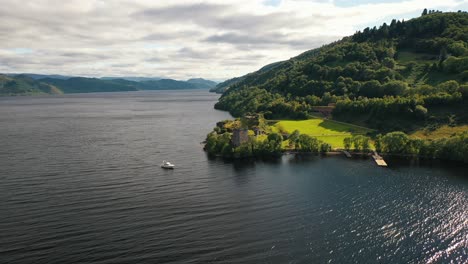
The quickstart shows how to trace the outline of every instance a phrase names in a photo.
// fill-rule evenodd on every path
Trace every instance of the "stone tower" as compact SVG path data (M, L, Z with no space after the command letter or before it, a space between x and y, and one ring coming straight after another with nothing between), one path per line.
M233 130L232 141L232 145L235 147L237 147L244 143L248 141L248 130L246 129L235 129Z

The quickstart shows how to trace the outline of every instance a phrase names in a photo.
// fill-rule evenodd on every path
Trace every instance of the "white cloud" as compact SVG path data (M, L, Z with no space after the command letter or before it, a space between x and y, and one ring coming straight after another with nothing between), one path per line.
M182 0L178 1L126 0L113 1L93 0L43 0L27 1L3 0L0 6L0 72L21 72L50 73L92 76L126 75L149 76L164 76L181 79L193 77L216 78L229 78L245 74L272 62L287 59L309 49L314 48L353 33L362 26L381 24L381 19L390 17L401 18L420 13L424 7L445 10L457 10L467 4L468 0L458 1L409 0L396 3L377 3L346 7L336 6L335 1L287 0L278 1L250 0L228 1L195 1Z

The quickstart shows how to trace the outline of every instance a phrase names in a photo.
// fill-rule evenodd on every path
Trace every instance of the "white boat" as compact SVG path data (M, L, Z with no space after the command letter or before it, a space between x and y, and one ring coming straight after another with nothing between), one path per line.
M169 169L174 169L175 167L175 165L169 162L164 160L162 164L161 165L162 168Z

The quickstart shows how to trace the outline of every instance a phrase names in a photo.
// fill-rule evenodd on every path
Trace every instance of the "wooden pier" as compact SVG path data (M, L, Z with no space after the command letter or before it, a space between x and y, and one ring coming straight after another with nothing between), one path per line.
M348 151L344 150L343 151L343 152L347 158L351 158L352 156Z
M389 166L387 164L384 160L378 153L374 151L372 155L373 158L378 166L385 167Z

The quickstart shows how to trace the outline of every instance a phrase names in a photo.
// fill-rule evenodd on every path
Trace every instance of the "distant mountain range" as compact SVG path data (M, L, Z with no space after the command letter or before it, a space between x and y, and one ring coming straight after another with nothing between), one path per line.
M31 78L37 80L45 78L65 79L68 79L73 77L75 76L68 76L55 74L49 75L42 74L26 73L7 73L9 74L4 74L10 77L23 76L23 77L26 76Z
M138 77L129 76L125 77L102 77L99 79L108 80L122 79L126 80L138 82L144 81L148 81L164 79L163 77Z
M218 83L210 80L208 80L201 78L193 78L188 80L187 81L187 82L196 86L201 89L204 89L209 87L210 89L216 86L217 84Z
M27 74L0 74L0 95L22 95L45 94L80 93L103 92L129 91L148 90L172 90L195 89L211 89L215 87L217 83L212 81L199 78L195 78L185 81L181 81L156 77L109 77L97 78L77 77L58 75L48 75L25 73Z

